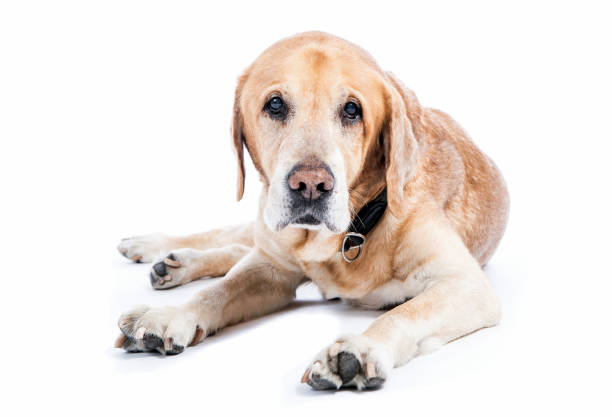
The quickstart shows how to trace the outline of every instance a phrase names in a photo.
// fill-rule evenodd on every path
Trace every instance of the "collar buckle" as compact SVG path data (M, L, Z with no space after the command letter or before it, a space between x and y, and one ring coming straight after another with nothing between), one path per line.
M353 232L347 232L344 237L342 243L341 249L341 253L343 258L347 263L351 263L358 259L362 253L363 249L363 245L366 240L365 236L359 233ZM352 258L347 256L346 252L356 247L357 247L358 251L356 255Z

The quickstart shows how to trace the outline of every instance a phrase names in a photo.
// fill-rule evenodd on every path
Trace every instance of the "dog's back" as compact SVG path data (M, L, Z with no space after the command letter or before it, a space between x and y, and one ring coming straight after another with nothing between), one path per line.
M427 170L440 184L434 188L439 190L438 202L472 254L482 265L486 264L500 242L507 223L509 208L509 195L502 175L492 160L476 147L465 131L447 113L434 109L425 109L424 114L427 144L424 148L429 157L425 159L430 166Z

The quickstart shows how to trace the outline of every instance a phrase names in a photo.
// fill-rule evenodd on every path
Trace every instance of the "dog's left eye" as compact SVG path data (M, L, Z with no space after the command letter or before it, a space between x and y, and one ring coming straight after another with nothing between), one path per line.
M361 109L357 103L350 101L345 104L345 105L343 109L343 118L351 120L355 120L361 116Z
M264 108L264 110L272 117L278 119L284 119L287 114L287 107L284 101L280 97L276 96L269 99Z

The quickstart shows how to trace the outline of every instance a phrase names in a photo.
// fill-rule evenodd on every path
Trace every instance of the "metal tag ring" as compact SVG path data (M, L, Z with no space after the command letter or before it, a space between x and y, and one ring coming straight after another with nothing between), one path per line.
M357 236L363 239L363 242L365 242L365 236L362 235L358 233L347 233L344 237L342 242L341 253L343 258L347 263L351 263L358 259L362 253L363 249L363 243L357 246L358 250L357 254L354 257L350 258L346 255L345 246L348 239L352 236ZM352 250L355 246L348 248L348 250Z

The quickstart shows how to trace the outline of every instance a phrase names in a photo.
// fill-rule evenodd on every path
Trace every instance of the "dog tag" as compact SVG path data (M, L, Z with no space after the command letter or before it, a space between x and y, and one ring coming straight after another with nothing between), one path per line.
M357 233L353 232L349 232L345 234L342 244L341 253L343 258L347 263L351 263L358 259L362 253L363 249L363 245L366 239L364 235ZM347 252L355 247L359 248L357 254L353 257L348 257Z

